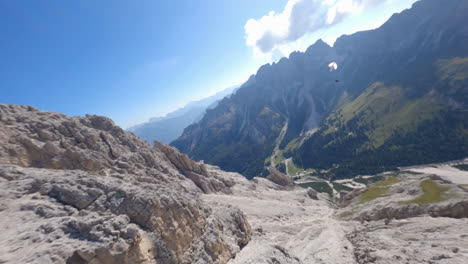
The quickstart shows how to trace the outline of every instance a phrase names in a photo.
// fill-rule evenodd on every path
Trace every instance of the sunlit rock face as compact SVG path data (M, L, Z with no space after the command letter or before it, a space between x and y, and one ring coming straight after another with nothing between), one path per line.
M251 229L243 213L234 208L213 209L202 202L198 196L204 192L227 191L234 183L228 180L223 181L207 172L203 164L196 163L169 147L161 144L153 147L133 134L118 127L108 118L98 116L70 117L57 113L41 111L28 106L0 105L0 218L2 222L0 261L8 263L196 263L225 263L231 258L250 240Z

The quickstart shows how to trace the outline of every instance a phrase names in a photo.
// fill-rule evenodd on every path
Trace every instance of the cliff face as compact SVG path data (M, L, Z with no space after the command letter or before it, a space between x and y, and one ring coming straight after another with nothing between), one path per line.
M224 208L222 215L218 209L213 210L199 199L199 194L220 191L228 192L233 182L207 172L205 165L194 162L174 149L162 144L155 148L131 133L124 131L107 118L98 116L70 117L57 113L40 111L29 106L0 105L0 217L2 221L0 260L6 262L65 263L191 263L194 258L201 263L225 263L231 258L250 240L251 230L244 215L238 209Z
M468 55L468 32L466 28L468 5L466 1L423 0L415 3L413 7L393 16L378 29L357 33L339 38L332 48L320 41L310 46L305 53L296 52L272 65L265 65L229 99L222 101L218 107L208 112L200 122L187 128L181 137L171 144L195 159L218 165L224 169L240 172L250 177L260 174L264 165L286 163L285 159L292 156L297 167L312 168L327 171L334 169L330 174L342 177L365 173L371 173L390 167L427 162L435 162L466 157L468 145L466 139L466 115L468 96L466 88L467 76L466 59ZM327 66L330 61L336 61L340 67L334 72L329 72ZM446 142L445 138L451 138L445 149L428 147L428 141L437 146ZM401 159L391 158L405 153L409 154ZM389 155L381 154L396 149L402 149ZM417 152L424 152L425 158L418 156ZM441 132L439 127L449 127Z
M201 121L186 128L182 136L171 144L195 159L204 160L208 163L218 165L224 169L239 172L249 177L253 177L261 172L266 159L271 156L276 144L284 148L287 143L311 130L316 129L324 116L339 99L344 87L335 82L337 75L329 73L327 66L329 62L335 58L334 51L322 40L313 45L304 53L292 53L289 59L284 58L274 65L264 65L234 94L228 99L222 100L216 108L209 110ZM281 135L282 129L286 132Z

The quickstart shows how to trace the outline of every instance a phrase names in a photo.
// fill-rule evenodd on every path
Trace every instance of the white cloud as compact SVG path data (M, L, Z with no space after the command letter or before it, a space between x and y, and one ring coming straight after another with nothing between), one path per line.
M245 32L246 44L253 48L255 56L262 58L268 57L271 58L279 56L279 54L288 55L291 49L290 44L309 34L321 29L325 29L340 22L346 17L352 14L358 14L375 6L391 0L289 0L284 9L280 14L272 11L259 19L249 19L245 25Z

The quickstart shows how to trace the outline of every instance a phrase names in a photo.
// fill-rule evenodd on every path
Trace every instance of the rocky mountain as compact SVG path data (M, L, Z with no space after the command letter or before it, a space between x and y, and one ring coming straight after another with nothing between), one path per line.
M466 160L456 164L432 165L427 167L409 168L401 172L330 183L337 190L329 194L317 189L299 187L286 176L274 168L270 168L268 177L249 180L236 173L222 171L217 167L195 162L172 147L158 142L153 146L116 126L110 119L101 116L69 117L58 113L41 111L29 106L0 105L0 232L0 263L114 264L121 263L165 264L194 263L277 263L281 264L324 263L348 264L375 263L467 263L468 241L465 234L468 230L468 176Z
M235 93L228 99L222 100L216 108L208 110L202 120L186 128L182 136L171 144L195 159L202 159L211 164L216 164L226 170L236 171L251 177L259 174L262 170L265 159L271 156L276 145L293 139L309 131L318 127L320 121L323 117L340 98L334 95L344 88L333 81L336 76L328 74L327 64L333 58L333 50L321 40L309 48L304 54L294 52L289 59L282 58L277 64L263 66ZM313 86L320 100L316 100L309 91ZM318 72L316 78L308 72ZM315 85L321 82L326 83L326 86Z
M30 106L0 105L0 222L0 263L227 263L250 239L252 232L244 214L236 208L219 206L213 207L202 201L199 196L205 192L229 192L235 181L216 169L193 161L173 148L160 143L155 148L145 141L115 125L110 119L100 116L70 117L57 113L40 111Z
M239 86L234 86L225 89L209 97L196 101L188 103L187 105L168 114L162 117L151 118L148 122L128 128L128 130L134 133L143 139L151 143L158 141L168 144L179 137L187 126L199 121L203 116L207 109L213 108L217 105L218 101L225 97L230 95Z
M325 177L337 178L382 171L400 166L464 158L468 155L468 80L468 35L467 22L468 1L462 0L445 1L439 0L423 0L415 3L412 8L394 15L380 28L340 37L332 48L320 40L308 48L304 53L296 52L276 63L264 65L230 98L222 100L217 107L207 112L201 121L188 127L179 139L171 144L194 159L217 165L226 170L236 171L250 177L262 174L264 166L273 165L293 176L296 171L307 169ZM327 64L335 60L339 66L337 71L329 72Z

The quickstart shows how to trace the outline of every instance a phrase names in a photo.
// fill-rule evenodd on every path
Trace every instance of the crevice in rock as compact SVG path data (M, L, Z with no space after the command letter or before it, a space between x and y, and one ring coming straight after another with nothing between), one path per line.
M109 150L109 156L110 156L114 159L118 158L117 157L113 152L113 149L111 145L106 138L106 137L103 133L102 131L99 135L102 141L108 146Z

